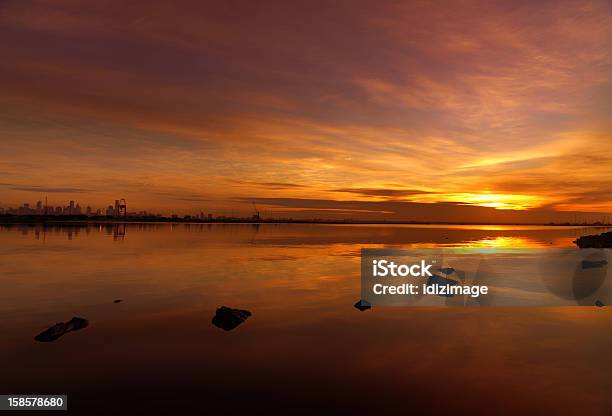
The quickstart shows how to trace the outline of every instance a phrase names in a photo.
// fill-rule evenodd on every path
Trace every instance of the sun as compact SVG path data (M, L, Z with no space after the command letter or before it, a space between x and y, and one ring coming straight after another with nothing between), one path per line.
M455 194L453 199L454 201L470 205L489 207L502 210L525 210L537 207L541 204L540 198L531 195L511 194L483 193L462 193L458 194Z

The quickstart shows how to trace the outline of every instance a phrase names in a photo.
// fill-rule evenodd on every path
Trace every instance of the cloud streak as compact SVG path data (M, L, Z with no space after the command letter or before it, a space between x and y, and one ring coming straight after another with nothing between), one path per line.
M46 187L32 186L9 184L0 184L2 186L14 191L32 192L39 193L61 193L65 194L82 193L88 193L95 192L91 189L85 189L69 187Z

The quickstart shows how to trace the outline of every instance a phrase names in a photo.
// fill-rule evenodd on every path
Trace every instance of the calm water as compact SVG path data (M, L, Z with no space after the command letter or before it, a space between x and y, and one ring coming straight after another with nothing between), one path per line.
M568 307L558 308L377 308L361 313L352 306L359 297L359 250L363 247L571 247L576 236L603 232L599 229L540 227L471 227L314 225L134 225L65 227L0 226L0 393L68 393L70 414L163 414L308 413L314 411L354 414L358 411L401 414L439 413L443 412L483 414L541 412L576 414L612 414L612 315L607 308ZM216 309L223 305L252 311L252 317L228 333L210 324ZM69 320L73 316L87 318L89 326L48 343L35 342L33 337L55 323Z

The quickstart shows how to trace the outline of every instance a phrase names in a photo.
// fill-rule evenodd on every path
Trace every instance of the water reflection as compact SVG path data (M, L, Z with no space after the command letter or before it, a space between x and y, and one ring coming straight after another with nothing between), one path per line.
M119 224L114 224L113 227L113 237L115 241L124 239L126 234L126 225L125 223L121 223Z
M95 402L97 414L127 413L194 414L185 396L202 398L208 413L231 414L272 408L290 413L329 413L334 407L350 412L404 413L407 405L416 413L441 413L451 401L457 413L539 413L609 414L612 364L608 353L612 348L612 317L605 308L514 309L374 308L361 314L350 307L359 296L359 249L363 247L472 246L491 247L491 241L542 247L571 247L578 235L601 233L599 229L544 227L505 227L498 229L471 227L284 225L259 225L167 224L125 224L125 232L116 232L113 224L90 225L0 226L0 315L4 317L0 330L0 358L3 370L0 392L67 392L74 412L85 414ZM75 315L88 317L93 327L45 345L33 342L31 337L51 322L58 322ZM256 319L249 319L227 334L209 322L222 304L254 312ZM571 294L575 263L566 275ZM102 391L115 399L106 403L99 400ZM608 303L605 296L584 301ZM119 305L110 302L120 297L127 300ZM75 366L74 356L83 358Z
M612 229L608 227L513 226L478 226L384 225L294 224L174 224L152 223L107 223L95 224L81 223L69 224L47 223L45 224L0 224L0 231L17 231L24 236L33 235L35 239L44 241L48 236L64 235L69 240L94 233L112 236L114 241L124 240L129 232L169 232L211 234L229 236L244 243L260 245L281 245L332 244L362 245L370 244L399 245L403 247L482 247L501 248L516 247L531 248L554 247L574 247L573 240L582 235L591 233L596 234Z
M515 237L498 236L494 237L487 237L475 241L463 242L453 245L459 247L482 248L532 248L549 247L555 244L552 242L548 242L538 241L537 239L526 237Z

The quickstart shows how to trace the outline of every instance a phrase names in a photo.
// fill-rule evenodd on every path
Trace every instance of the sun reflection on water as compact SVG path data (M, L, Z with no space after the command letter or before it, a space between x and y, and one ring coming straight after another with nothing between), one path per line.
M553 241L549 242L539 241L531 238L512 236L498 236L494 237L489 237L473 241L469 241L456 244L455 246L461 247L478 248L531 248L554 247L555 245Z

